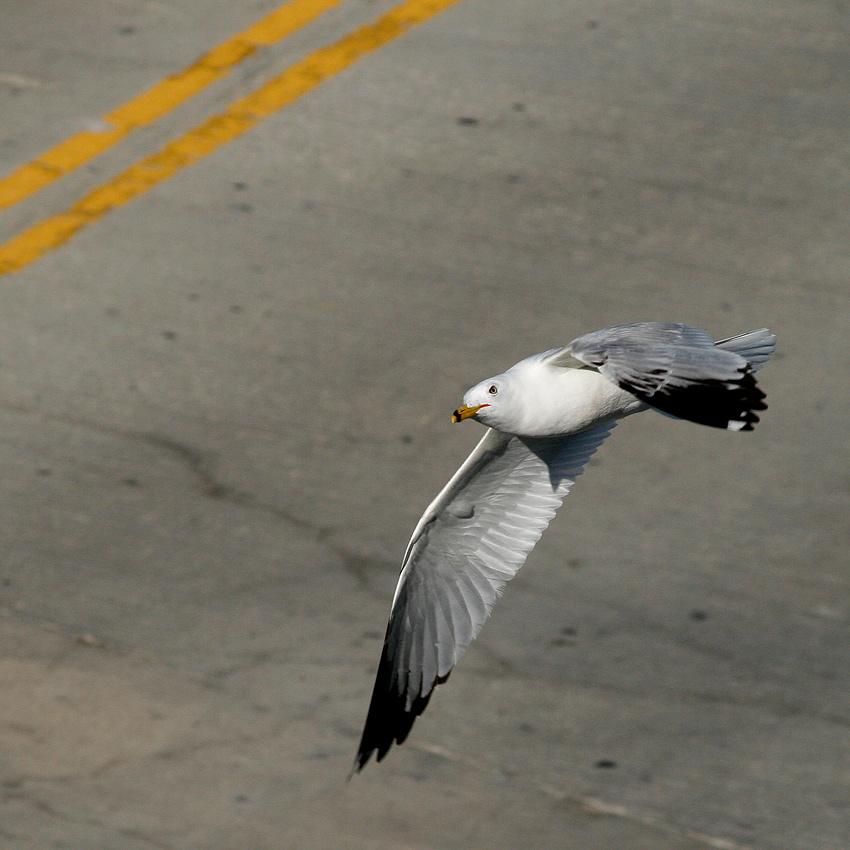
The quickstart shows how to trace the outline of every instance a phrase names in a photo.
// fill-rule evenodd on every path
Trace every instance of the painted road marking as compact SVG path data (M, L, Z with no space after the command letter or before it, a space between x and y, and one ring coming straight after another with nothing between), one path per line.
M111 210L124 204L241 135L265 118L294 102L304 94L345 69L362 57L403 34L409 29L448 8L460 0L407 0L369 24L361 27L333 44L319 49L269 81L254 92L233 102L224 112L215 115L165 146L161 151L139 161L117 176L93 190L66 211L42 221L0 246L0 274L19 271L49 251L65 243L84 227L98 220Z
M81 132L65 140L0 180L0 210L16 204L111 148L136 129L150 125L224 76L259 47L271 45L294 33L330 9L339 5L343 0L291 0L264 17L250 27L215 47L181 72L168 76L148 90L100 118L101 129Z

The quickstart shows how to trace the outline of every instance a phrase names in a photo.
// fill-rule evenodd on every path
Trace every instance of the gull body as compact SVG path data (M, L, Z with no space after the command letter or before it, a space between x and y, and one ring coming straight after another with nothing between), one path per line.
M707 331L681 324L649 322L614 327L581 336L565 346L528 357L506 371L472 386L451 418L457 423L472 417L487 427L483 438L419 519L404 555L366 721L352 772L360 771L374 752L379 762L394 743L402 743L428 703L435 686L443 682L479 632L504 586L518 572L587 462L621 418L651 408L680 419L732 431L751 431L767 405L753 375L772 355L776 338L765 328L715 342Z
M553 365L551 358L560 349L555 349L523 359L503 373L483 381L471 388L464 396L464 408L474 410L478 421L501 432L523 437L546 437L574 434L605 421L612 421L647 408L646 404L605 378L597 371L588 367L576 368Z

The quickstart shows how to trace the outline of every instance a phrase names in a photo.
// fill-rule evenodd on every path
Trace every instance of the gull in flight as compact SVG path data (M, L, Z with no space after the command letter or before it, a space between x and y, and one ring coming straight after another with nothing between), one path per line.
M488 427L486 434L425 512L416 527L404 555L367 718L352 773L360 772L374 752L379 762L393 744L404 742L416 717L423 712L436 685L443 683L481 629L504 585L518 572L586 463L622 417L652 408L676 418L734 431L751 431L766 403L753 375L775 350L775 336L765 328L715 342L708 331L680 324L651 322L618 326L583 335L565 346L528 357L505 372L472 386L451 418L455 423L473 417Z

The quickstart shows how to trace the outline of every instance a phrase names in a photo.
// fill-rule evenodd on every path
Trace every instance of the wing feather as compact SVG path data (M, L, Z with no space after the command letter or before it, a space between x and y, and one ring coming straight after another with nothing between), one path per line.
M715 342L715 347L734 352L744 357L750 364L754 372L759 370L767 361L775 349L776 337L766 327L756 330Z
M376 750L379 761L394 742L403 742L415 718L423 711L436 684L443 682L479 632L507 581L517 573L586 463L614 426L611 422L572 436L528 440L489 431L422 517L407 548L394 600L369 711L354 768L358 772Z
M765 328L715 343L706 330L670 323L636 323L595 332L579 337L551 358L551 363L562 363L568 355L597 370L604 376L652 407L674 416L711 426L736 430L751 430L759 418L757 412L766 409L765 396L756 383L754 371L764 363L773 351L776 339Z

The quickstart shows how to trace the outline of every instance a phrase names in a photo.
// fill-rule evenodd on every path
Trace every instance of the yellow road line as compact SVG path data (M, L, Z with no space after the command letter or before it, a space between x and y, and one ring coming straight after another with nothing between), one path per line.
M295 101L301 96L351 65L361 57L403 34L406 30L448 8L460 0L407 0L370 24L362 27L337 42L316 51L252 93L234 102L225 110L174 140L157 153L141 160L113 179L95 189L66 211L44 220L0 246L0 274L17 271L67 241L83 227L96 221L112 209L122 205L241 135L268 116Z
M151 124L225 75L237 64L253 53L258 47L271 45L298 30L326 11L340 4L343 0L291 0L264 17L250 27L217 46L181 72L168 76L148 90L102 117L103 129L78 133L50 149L37 158L21 166L0 181L0 211L21 201L107 150L136 129Z

